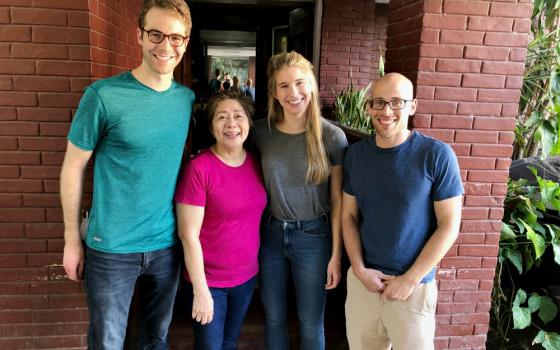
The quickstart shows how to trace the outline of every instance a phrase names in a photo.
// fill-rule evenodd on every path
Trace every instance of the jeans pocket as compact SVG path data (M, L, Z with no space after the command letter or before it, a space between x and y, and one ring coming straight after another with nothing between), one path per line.
M325 222L319 221L319 222L306 225L301 230L304 235L312 237L326 237L330 235L331 233L331 228L329 224Z

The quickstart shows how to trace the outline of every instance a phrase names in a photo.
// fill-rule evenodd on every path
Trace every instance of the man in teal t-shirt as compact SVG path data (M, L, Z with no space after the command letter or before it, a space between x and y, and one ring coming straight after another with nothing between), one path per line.
M85 283L90 321L87 346L91 349L121 349L123 345L130 303L137 280L140 287L140 348L167 349L167 334L177 287L181 257L177 249L176 226L173 205L173 197L189 123L194 97L191 90L173 81L173 70L179 64L187 46L192 25L189 9L183 0L144 0L140 13L137 37L143 56L142 63L135 69L94 83L86 89L68 135L68 145L61 173L61 196L65 227L64 267L70 279L77 281L83 278ZM79 232L80 210L86 166L93 154L95 159L92 207L84 247Z

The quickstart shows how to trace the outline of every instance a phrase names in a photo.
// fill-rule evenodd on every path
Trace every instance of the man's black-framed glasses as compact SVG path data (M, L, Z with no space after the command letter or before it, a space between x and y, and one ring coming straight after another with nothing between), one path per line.
M386 104L388 104L391 109L394 110L400 110L404 108L405 108L407 102L411 102L413 100L408 100L395 98L388 101L386 101L382 99L378 99L368 100L367 102L367 106L371 109L377 110L381 110L384 109Z
M152 43L156 44L160 44L167 37L171 45L175 47L179 47L183 45L185 41L189 39L189 36L183 36L179 34L165 34L157 30L146 30L143 28L139 28L144 32L148 33L148 40Z

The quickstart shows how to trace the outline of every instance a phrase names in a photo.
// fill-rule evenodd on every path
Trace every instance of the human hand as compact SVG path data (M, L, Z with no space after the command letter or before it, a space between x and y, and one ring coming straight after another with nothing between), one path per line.
M378 293L383 291L387 282L396 277L391 275L386 275L380 271L373 269L365 268L356 274L356 276L369 291Z
M197 323L198 321L202 326L211 322L213 318L213 299L210 292L207 287L204 291L197 293L195 291L194 295L192 309L192 317Z
M416 282L408 278L404 275L401 275L387 281L385 288L381 296L382 299L390 299L403 301L407 300L412 293L417 284Z
M337 287L340 281L341 277L341 268L340 257L332 256L328 264L327 269L327 282L325 285L325 289L329 290Z
M69 279L73 281L79 281L83 278L84 262L84 251L81 240L77 239L79 240L66 241L64 246L63 261L63 265Z

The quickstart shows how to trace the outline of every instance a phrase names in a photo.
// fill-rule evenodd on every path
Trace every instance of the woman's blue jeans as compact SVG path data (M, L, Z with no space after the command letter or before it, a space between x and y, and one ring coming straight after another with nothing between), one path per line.
M118 254L101 252L87 247L86 254L84 279L85 283L90 321L88 332L88 349L122 349L126 332L128 316L131 302L137 280L139 284L140 310L139 349L168 349L168 329L171 321L175 297L178 284L180 261L178 248L174 247L143 253Z
M233 350L237 349L237 341L240 334L244 319L250 304L255 287L257 278L253 277L248 281L238 286L227 288L209 288L214 302L214 311L213 320L209 324L203 325L193 319L193 328L195 340L194 346L195 350ZM186 291L189 314L189 316L192 312L193 293L192 284L186 283L185 285Z
M325 349L324 326L324 312L326 297L325 287L328 263L331 255L331 229L327 214L318 218L306 220L292 221L279 220L269 217L264 222L260 253L260 264L261 298L263 303L266 319L266 349L271 350L284 350L289 348L288 321L288 285L290 277L294 284L300 336L300 349L311 350L321 350Z

